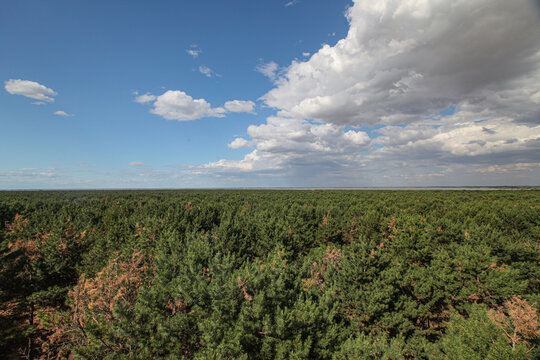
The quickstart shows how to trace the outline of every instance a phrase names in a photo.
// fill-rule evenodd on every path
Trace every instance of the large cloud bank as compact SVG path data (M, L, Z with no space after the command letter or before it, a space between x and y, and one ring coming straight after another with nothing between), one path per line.
M441 0L357 0L347 13L350 24L348 35L334 46L326 45L305 62L293 62L276 87L263 97L267 104L281 110L281 114L301 118L310 118L337 124L362 125L408 123L433 114L452 104L461 104L477 111L490 110L491 114L504 114L518 120L538 122L540 103L540 70L540 19L532 1L482 0L453 1Z
M214 174L229 179L258 175L278 174L308 185L391 185L512 184L533 183L540 175L540 14L533 1L479 0L457 1L435 0L356 0L346 13L350 26L347 36L333 46L325 45L306 61L295 61L274 79L275 87L261 98L267 105L276 109L277 116L268 118L266 124L249 127L247 133L251 139L237 139L228 146L237 149L253 146L254 150L242 160L222 160L195 168L195 173Z

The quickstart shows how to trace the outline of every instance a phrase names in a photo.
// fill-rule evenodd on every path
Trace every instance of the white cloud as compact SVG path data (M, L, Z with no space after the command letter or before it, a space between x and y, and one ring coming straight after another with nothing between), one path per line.
M73 114L69 114L64 111L60 110L56 111L52 114L59 116L67 117L74 116Z
M11 94L22 95L26 97L42 101L43 102L54 102L54 98L52 98L58 94L55 91L45 86L33 81L17 79L10 79L5 82L5 90Z
M145 94L140 95L135 98L135 102L140 103L146 103L154 101L157 97L154 95L149 93L145 93Z
M129 166L138 167L143 167L148 165L144 162L137 161L133 161L128 163Z
M474 169L473 172L484 173L509 173L513 172L532 171L536 169L540 168L540 163L515 163L517 164L495 165L491 165L484 168Z
M154 108L149 111L170 120L186 121L209 117L224 117L225 109L221 107L213 108L211 106L205 99L194 99L183 91L175 90L170 90L157 97L153 104Z
M263 174L271 179L288 179L286 184L350 186L449 185L474 185L535 184L540 175L538 156L540 149L540 31L536 12L529 1L511 2L500 0L478 0L454 2L430 0L356 0L346 14L351 25L348 34L334 46L325 45L306 61L295 60L284 70L272 62L260 65L255 69L274 81L276 87L262 97L266 104L277 109L278 116L268 118L266 124L249 126L250 145L256 148L242 160L222 160L194 168L192 172L246 182ZM442 116L438 113L454 104L455 114ZM370 134L356 129L363 126L371 127ZM248 140L242 139L235 146L245 144Z
M266 63L262 63L255 67L256 71L262 74L271 80L274 81L277 79L279 68L278 64L272 61Z
M229 148L242 148L256 146L255 150L248 154L241 160L221 160L198 167L193 170L199 174L226 174L232 176L236 173L241 174L248 172L274 172L284 174L300 171L303 177L318 173L322 167L328 172L329 176L337 176L352 160L358 165L359 157L362 152L368 151L371 147L371 141L368 135L361 131L347 130L342 126L327 124L314 123L303 120L298 120L276 117L269 117L265 124L248 126L248 135L252 138L252 142L242 138L238 138L228 145Z
M21 168L14 171L10 171L0 172L0 180L3 178L23 179L34 178L56 178L61 176L60 170L54 167L49 167L45 169L33 168Z
M481 123L469 122L460 122L459 119L470 115L457 113L443 120L436 130L432 125L419 123L403 127L387 127L377 130L384 135L374 140L374 142L385 146L378 152L379 156L420 159L431 159L440 162L452 162L459 163L468 162L472 159L481 159L495 162L505 158L518 157L523 160L533 161L540 150L540 126L518 125L505 118L494 118Z
M327 122L360 126L364 125L408 123L432 114L450 105L473 104L478 110L491 109L492 113L503 112L515 118L538 122L538 107L535 101L540 82L540 30L536 11L528 1L480 0L461 2L417 0L392 1L356 0L347 13L350 24L348 35L334 46L325 45L306 62L294 61L276 82L277 86L262 97L267 104L280 110L282 115L304 118L311 118ZM275 76L275 67L268 70L268 76Z
M255 103L251 101L233 100L226 102L223 107L213 107L204 99L194 99L183 91L175 90L169 90L159 96L147 93L136 97L135 101L139 103L152 103L153 107L150 112L161 116L169 120L186 121L209 117L225 117L226 113L237 113L241 112L254 113L254 109Z
M202 50L197 46L199 45L194 44L192 45L191 45L189 49L186 50L186 52L194 58L198 58L198 57L202 52Z
M238 112L253 113L255 105L256 104L252 101L231 100L233 101L227 101L224 105L225 109L230 112Z
M202 65L200 66L199 67L199 72L204 75L208 77L211 77L213 74L213 70L206 66Z
M252 147L251 142L243 138L239 137L235 139L230 143L226 146L231 149L238 149Z
M284 5L285 7L289 7L294 5L298 3L298 0L291 0L293 1L289 1Z
M308 57L312 54L308 52L304 52L301 54L305 57Z

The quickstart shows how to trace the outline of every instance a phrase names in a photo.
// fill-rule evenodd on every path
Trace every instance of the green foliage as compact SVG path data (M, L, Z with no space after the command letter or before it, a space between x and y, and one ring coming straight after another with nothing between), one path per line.
M232 191L118 191L0 192L0 353L24 353L26 357L217 359L387 359L536 358L540 347L534 321L540 301L539 191Z
M468 306L468 317L464 317L454 312L450 318L450 322L445 333L434 347L431 357L435 359L443 359L456 360L460 359L483 360L490 360L531 359L530 350L525 343L520 343L513 349L502 329L495 324L487 315L488 311L484 305L476 305Z
M350 338L346 340L332 358L334 360L360 359L373 360L390 360L405 359L404 341L400 338L396 338L388 339L386 335L382 335L378 338L375 339L365 335L358 335L360 336Z

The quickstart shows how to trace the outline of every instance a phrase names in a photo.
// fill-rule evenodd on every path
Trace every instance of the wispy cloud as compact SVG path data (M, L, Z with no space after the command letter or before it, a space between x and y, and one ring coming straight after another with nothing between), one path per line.
M191 45L189 49L186 50L187 53L194 58L198 58L202 51L198 46L199 45L194 44L192 45Z
M144 162L136 161L132 161L128 163L129 166L136 167L143 167L148 165Z
M206 66L202 65L198 67L198 69L200 73L208 77L212 77L213 73L214 73L213 70Z
M143 104L144 103L146 103L154 101L156 98L156 96L148 93L147 93L140 95L136 96L135 101L135 102ZM136 94L138 94L137 92Z
M56 111L52 114L59 116L66 117L70 117L75 115L73 114L69 114L62 110L57 110L59 111Z
M0 177L17 179L18 178L55 178L61 176L60 170L54 167L49 167L45 169L35 168L21 168L14 171L10 171L0 172Z
M265 63L264 62L260 64L255 67L255 70L268 78L274 82L277 78L279 71L279 65L273 61L270 61Z
M233 101L227 101L224 105L227 111L232 112L248 113L252 113L254 112L255 102L251 101L231 100Z

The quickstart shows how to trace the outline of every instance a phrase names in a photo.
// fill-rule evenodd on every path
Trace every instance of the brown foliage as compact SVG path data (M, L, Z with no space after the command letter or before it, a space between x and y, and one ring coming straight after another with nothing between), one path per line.
M123 305L133 305L136 299L138 289L142 286L148 267L144 262L145 258L141 251L134 251L130 259L126 261L121 261L117 258L115 259L101 271L97 275L94 279L88 279L82 274L77 285L69 294L74 300L72 307L75 315L83 328L85 323L91 319L96 321L95 315L104 316L107 320L111 320L115 319L114 310L115 306L119 303ZM90 310L90 314L83 310Z
M312 286L316 286L322 290L324 286L324 275L329 268L340 269L340 261L342 254L340 249L333 249L328 245L327 249L319 263L314 262L312 268L310 272L310 277L306 279L303 279L304 288L308 288Z
M28 220L22 217L24 216L17 214L16 214L14 218L14 221L10 223L6 221L5 226L8 232L11 233L19 232L23 232L25 227L28 225Z
M83 273L80 278L78 284L67 294L73 301L67 314L63 317L56 315L52 320L48 327L51 333L42 346L43 351L49 354L54 352L58 356L64 356L70 352L69 348L86 344L88 340L87 329L87 323L92 322L98 325L105 325L108 329L112 328L112 323L120 322L115 311L117 306L121 306L128 311L133 311L139 289L144 286L151 270L145 261L146 257L141 251L134 251L130 259L124 260L116 258L110 263L92 279L88 279ZM127 349L127 342L120 340L112 343L100 338L103 346L109 351L122 351ZM173 314L182 308L181 301L170 304Z
M252 301L253 299L253 298L247 291L246 284L247 280L248 279L244 280L239 276L238 275L237 280L238 286L241 288L244 296L244 299L248 301Z
M528 344L527 340L531 340L540 337L537 309L529 304L519 296L515 295L510 298L505 302L503 307L496 309L491 309L488 313L489 318L502 329L514 348L517 344L522 342Z

